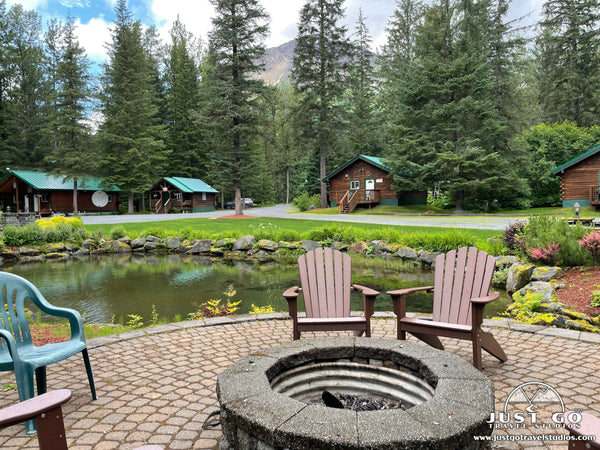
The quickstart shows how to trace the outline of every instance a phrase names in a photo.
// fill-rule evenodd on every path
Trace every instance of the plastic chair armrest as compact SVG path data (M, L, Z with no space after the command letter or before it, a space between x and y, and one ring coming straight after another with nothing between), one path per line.
M7 407L0 410L0 428L6 427L28 420L32 419L39 415L65 403L71 398L71 391L67 389L62 389L49 392L43 394Z
M0 329L0 339L3 339L6 343L9 353L14 362L20 359L19 355L16 349L16 343L14 338L12 334L8 331L4 329Z

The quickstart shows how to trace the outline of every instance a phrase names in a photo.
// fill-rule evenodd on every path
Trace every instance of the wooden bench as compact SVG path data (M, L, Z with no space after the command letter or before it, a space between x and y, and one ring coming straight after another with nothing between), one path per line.
M579 423L579 428L576 427L577 424L570 423L570 411L565 414L567 425L572 425L569 429L570 436L576 437L583 436L595 436L594 441L576 440L569 441L569 449L579 450L600 449L600 418L584 412L580 413L582 417L581 421Z

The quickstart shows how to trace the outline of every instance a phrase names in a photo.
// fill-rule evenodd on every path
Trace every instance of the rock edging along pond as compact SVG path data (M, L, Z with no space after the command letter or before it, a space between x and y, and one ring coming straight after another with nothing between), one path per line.
M309 240L297 242L276 242L264 239L258 240L251 236L213 240L209 239L189 241L176 237L160 238L153 236L132 239L125 237L115 240L84 240L80 246L63 243L47 244L40 247L27 247L5 248L0 251L0 265L85 257L90 255L140 253L166 254L171 253L196 255L227 259L263 262L276 261L282 256L296 255L322 247L322 243ZM505 289L512 295L514 303L507 309L507 315L524 322L600 333L600 316L593 317L570 310L558 301L556 292L561 286L557 279L563 272L559 267L539 267L525 263L512 256L498 256L496 260L496 270L493 286ZM328 246L337 250L390 260L402 260L419 266L434 268L435 259L440 253L418 250L395 244L389 244L383 241L351 243L331 242Z

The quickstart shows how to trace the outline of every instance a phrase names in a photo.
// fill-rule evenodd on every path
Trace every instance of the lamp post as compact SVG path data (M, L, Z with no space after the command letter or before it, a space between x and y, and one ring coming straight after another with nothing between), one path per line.
M581 207L579 203L577 201L573 206L574 217L577 218L581 217L580 216L580 211Z

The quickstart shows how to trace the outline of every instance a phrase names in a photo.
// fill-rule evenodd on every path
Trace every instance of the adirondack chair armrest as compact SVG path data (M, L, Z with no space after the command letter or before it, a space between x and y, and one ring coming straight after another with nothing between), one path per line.
M489 295L484 297L476 298L470 300L472 304L480 304L484 305L493 301L499 298L499 292L493 292Z
M297 300L298 294L302 291L298 286L294 286L284 291L283 295L286 300L288 304L289 315L293 320L296 324L298 315L297 312Z
M283 293L283 297L287 300L296 300L301 290L302 289L297 286L292 286L294 287L289 288Z
M67 389L62 389L51 391L24 401L9 406L0 410L0 428L5 428L36 417L45 412L47 412L67 402L71 397L71 391Z
M364 296L375 297L381 294L377 291L370 288L364 287L365 286L355 284L350 287L356 291L361 292Z
M433 292L434 287L432 286L424 286L426 287L421 287L401 289L399 290L387 291L387 294L391 296L393 298L392 299L404 297L410 294L421 291Z

